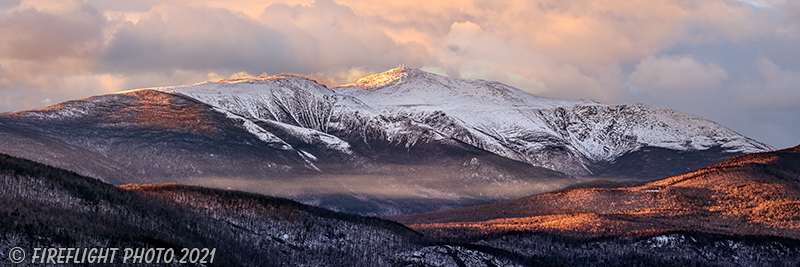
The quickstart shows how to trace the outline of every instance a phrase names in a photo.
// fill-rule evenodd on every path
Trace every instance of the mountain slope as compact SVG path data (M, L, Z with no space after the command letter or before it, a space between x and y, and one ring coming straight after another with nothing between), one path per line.
M514 255L525 264L539 266L582 266L587 265L624 266L795 266L800 263L800 175L800 146L789 149L739 156L711 166L680 175L643 184L626 187L568 189L505 202L412 215L389 217L430 237L451 242L469 243L498 249Z
M232 90L212 103L239 103L231 107L256 107L256 110L226 109L206 104L184 94L144 89L72 101L37 110L0 115L0 151L13 155L37 160L117 184L151 182L178 182L230 187L296 199L334 209L364 214L395 214L420 212L508 199L535 192L547 191L574 183L575 179L554 171L499 156L437 133L430 128L403 117L340 112L336 109L324 108L334 93L307 79L291 76L279 76L267 79L189 86L199 99L204 99L201 93L215 95L219 86ZM321 124L313 116L325 109L338 112ZM318 92L294 88L296 84L317 86ZM250 117L259 114L276 114L270 120ZM507 187L522 189L507 194Z
M704 151L714 148L722 149L709 154L727 154L722 159L740 154L771 150L769 146L740 135L720 125L697 116L673 110L650 107L641 104L619 105L604 105L593 101L553 99L535 96L501 83L478 80L460 80L439 76L416 69L400 68L374 75L335 89L338 93L354 97L384 113L408 116L452 137L503 156L579 176L598 175L614 175L635 176L640 173L634 171L604 168L620 157L650 147L669 149L675 153ZM665 170L648 179L677 174L684 170ZM716 158L702 161L700 167L715 163ZM685 160L673 165L692 164L695 160Z
M288 75L205 83L194 85L162 88L192 97L216 107L257 121L274 121L309 129L338 137L334 143L367 149L374 143L389 143L410 147L420 142L429 142L451 138L504 157L577 176L620 176L646 180L665 177L712 164L736 155L771 150L769 146L743 136L709 120L674 110L649 107L641 104L605 105L586 100L565 100L540 97L497 82L453 79L410 68L399 68L370 76L332 90L304 77ZM637 163L624 158L650 154L651 150L658 150L649 162Z
M644 231L660 231L686 229L711 233L720 233L744 235L754 234L777 236L800 239L800 153L800 146L788 149L739 156L711 166L684 174L651 182L638 186L619 188L586 188L565 190L537 195L512 201L394 218L424 233L446 236L495 234L513 231L540 231L582 236L602 236L626 234Z
M155 181L170 182L189 182L191 177L229 175L271 177L303 174L313 172L301 154L277 138L264 131L258 135L245 131L246 121L217 111L207 105L190 98L152 90L139 90L123 93L99 96L62 103L42 109L8 114L0 117L0 134L9 138L0 143L0 151L17 156L34 159L115 183L123 183Z
M230 80L164 88L143 89L70 101L42 109L0 115L0 152L32 159L116 184L156 182L179 182L239 189L290 198L331 209L362 214L408 214L506 200L562 188L581 180L569 176L609 176L648 180L681 173L747 152L767 150L767 146L747 138L715 123L690 114L638 105L604 105L591 101L542 98L496 82L452 79L409 68L401 68L370 76L343 87L329 89L309 79L292 75Z
M33 162L0 154L0 236L0 254L5 262L9 248L18 247L28 250L29 255L34 247L81 247L126 248L147 247L174 248L178 256L181 248L216 248L213 264L187 264L187 266L354 266L405 266L411 264L418 266L452 266L459 262L468 262L472 266L517 265L514 260L455 245L439 245L400 224L375 218L339 213L298 203L290 200L237 191L171 184L114 186L70 172ZM117 262L122 258L118 253Z
M633 235L595 237L590 239L538 232L514 232L459 239L475 244L451 244L446 240L429 239L438 235L423 236L401 225L380 219L333 212L288 200L243 192L172 184L112 186L97 180L29 161L0 154L0 255L5 259L10 248L59 247L120 247L217 248L214 263L202 266L283 266L287 265L364 266L561 266L592 265L615 266L647 265L670 266L794 266L800 262L800 241L765 235L745 236L684 231L637 232ZM677 179L666 183L687 182L692 179ZM738 161L722 168L737 168Z

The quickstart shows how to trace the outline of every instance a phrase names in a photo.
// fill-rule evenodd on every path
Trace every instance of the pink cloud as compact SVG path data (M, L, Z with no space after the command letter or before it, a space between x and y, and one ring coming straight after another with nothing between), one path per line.
M641 89L649 90L670 91L679 91L713 89L719 86L720 82L728 77L727 72L716 64L710 63L705 64L687 56L673 56L661 57L649 56L635 66L635 71L632 72L629 77L631 84Z
M757 80L744 81L731 85L730 89L732 93L737 105L750 109L767 108L794 109L800 109L800 72L782 68L766 58L759 58L755 63L755 68L761 79Z

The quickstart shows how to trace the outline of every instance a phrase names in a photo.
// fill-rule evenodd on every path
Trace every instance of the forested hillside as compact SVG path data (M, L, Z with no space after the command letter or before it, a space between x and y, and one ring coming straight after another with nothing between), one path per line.
M12 247L31 249L35 247L148 247L185 248L216 248L216 256L212 266L384 266L414 264L425 266L435 266L457 261L471 261L513 266L513 261L455 246L442 246L426 240L419 234L400 224L371 217L344 214L302 204L290 200L237 191L172 184L116 187L91 178L26 160L0 154L0 251L5 253ZM4 263L8 256L2 254Z

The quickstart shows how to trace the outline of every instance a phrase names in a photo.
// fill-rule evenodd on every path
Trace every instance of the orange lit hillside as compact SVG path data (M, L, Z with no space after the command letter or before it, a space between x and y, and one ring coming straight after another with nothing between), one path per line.
M739 156L717 164L681 175L651 182L640 186L623 188L592 188L563 190L500 203L413 215L393 217L398 221L409 225L414 229L433 236L452 237L476 236L514 231L539 231L578 236L598 236L672 230L693 230L713 233L774 235L800 239L800 146L778 151Z
M22 116L63 118L78 120L89 120L82 117L93 115L101 116L103 127L135 127L139 129L167 130L191 133L206 136L216 136L220 134L221 130L215 127L211 122L217 114L212 113L212 109L204 106L193 99L174 94L148 89L143 89L79 99L65 102L39 109L13 113ZM118 101L108 101L114 98ZM80 123L83 121L76 121L72 123Z

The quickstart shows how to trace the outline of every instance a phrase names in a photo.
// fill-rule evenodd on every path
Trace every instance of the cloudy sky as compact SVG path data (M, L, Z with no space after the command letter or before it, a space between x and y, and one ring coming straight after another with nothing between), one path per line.
M800 144L800 1L790 0L666 0L660 1L603 0L439 1L421 0L381 1L327 0L308 1L186 0L33 0L0 0L0 112L30 109L82 97L137 88L186 84L222 78L290 73L306 75L328 85L337 85L402 64L453 77L497 80L538 95L574 99L595 99L608 104L636 102L698 114L779 149Z

